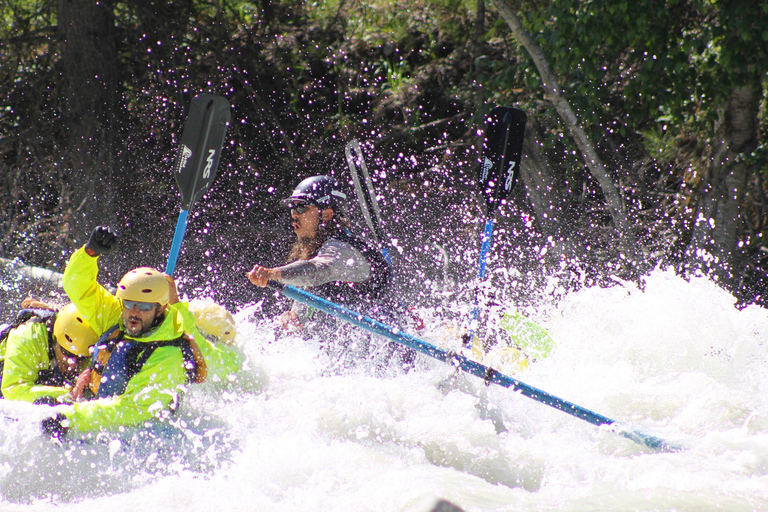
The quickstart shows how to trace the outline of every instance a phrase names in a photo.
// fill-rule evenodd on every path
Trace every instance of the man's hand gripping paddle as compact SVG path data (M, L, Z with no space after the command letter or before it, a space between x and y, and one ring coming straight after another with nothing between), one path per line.
M211 184L215 178L224 139L230 119L230 104L226 98L210 94L200 94L192 100L182 134L180 147L175 166L174 174L182 196L181 211L178 220L165 273L172 276L186 229L188 214L194 204Z
M517 180L522 153L527 116L523 110L510 107L496 107L487 115L482 151L482 160L479 170L478 185L485 200L486 218L485 226L481 241L481 248L478 266L478 280L484 280L486 275L486 261L491 244L496 212L499 206L511 193ZM477 303L472 312L471 323L466 342L482 354L482 347L475 334L478 326L479 306Z

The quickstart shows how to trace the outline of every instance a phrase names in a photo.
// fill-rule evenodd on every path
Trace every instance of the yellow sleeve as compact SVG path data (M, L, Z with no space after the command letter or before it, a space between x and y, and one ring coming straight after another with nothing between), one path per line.
M57 398L70 392L67 388L52 386L45 386L35 384L41 371L51 369L51 362L48 355L48 333L45 324L30 322L20 326L9 334L6 346L6 357L3 370L2 381L2 395L9 400L32 402L41 397L49 396Z
M98 268L98 258L88 255L82 247L72 254L63 275L63 287L70 300L74 303L80 312L88 321L97 334L101 334L119 322L122 311L121 302L97 282Z
M145 421L159 418L166 414L172 404L178 402L179 397L187 387L187 375L184 365L184 358L178 347L163 347L155 350L143 367L128 383L125 393L117 396L96 399L91 401L77 403L57 409L65 415L70 423L69 428L80 433L104 431L116 431L122 426L139 426Z

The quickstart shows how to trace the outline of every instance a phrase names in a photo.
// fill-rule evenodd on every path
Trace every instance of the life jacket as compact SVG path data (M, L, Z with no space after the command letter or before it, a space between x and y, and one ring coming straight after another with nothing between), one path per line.
M380 305L389 303L389 295L392 278L392 268L379 251L371 247L361 238L355 235L344 228L330 238L349 244L363 255L370 265L370 277L364 282L353 282L335 281L311 288L312 293L335 303L351 307Z
M39 385L52 386L62 386L66 383L71 383L59 369L55 361L54 343L56 343L53 334L53 326L56 319L57 311L51 309L41 308L26 308L19 311L13 322L9 324L4 324L0 332L0 344L5 343L11 331L28 322L45 324L48 340L48 357L52 367L39 371L37 378L35 383ZM0 363L0 390L2 383L2 376L4 369L4 358ZM0 398L3 398L1 391L0 392Z
M188 384L204 382L207 376L207 366L201 352L194 339L184 334L177 339L165 341L144 342L124 338L124 333L117 324L103 334L94 346L90 366L91 372L89 388L94 398L100 398L120 395L124 393L131 378L141 371L144 365L157 348L170 346L179 348L183 355Z

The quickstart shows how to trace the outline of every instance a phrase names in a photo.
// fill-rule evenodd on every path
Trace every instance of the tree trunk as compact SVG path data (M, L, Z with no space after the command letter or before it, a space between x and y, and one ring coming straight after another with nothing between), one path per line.
M627 219L623 199L617 187L600 159L594 146L582 127L564 95L560 86L543 53L533 39L525 30L515 14L504 0L492 0L512 31L514 35L526 49L531 56L540 74L545 92L571 133L585 160L586 164L592 175L598 182L602 190L615 227L621 235L622 247L625 254L630 260L636 262L639 256L635 248L635 238L631 231L631 227Z
M485 33L485 0L477 0L476 7L475 26L475 30L472 42L473 55L473 59L479 58L482 52L482 38Z
M747 165L738 161L737 156L754 148L757 138L759 102L758 87L747 85L733 90L727 103L721 113L716 132L718 141L711 149L711 158L706 169L706 178L697 208L696 218L688 251L688 257L693 266L709 271L713 271L723 285L728 286L737 281L734 270L734 257L742 224L741 209L749 174Z
M84 238L92 227L109 219L113 214L114 189L120 185L114 179L122 171L115 158L119 136L119 122L121 98L118 75L118 57L114 35L113 0L58 0L58 26L61 48L62 105L63 109L61 122L66 136L62 156L62 164L73 192L75 210L72 217L74 236Z

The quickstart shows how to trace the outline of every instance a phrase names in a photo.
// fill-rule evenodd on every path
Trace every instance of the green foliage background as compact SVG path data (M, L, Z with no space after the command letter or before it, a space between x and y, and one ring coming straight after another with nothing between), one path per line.
M551 184L567 202L557 221L561 238L573 237L569 254L541 255L560 241L549 239L520 185L502 213L494 264L521 268L523 289L557 272L575 286L606 282L625 271L600 191L563 124L544 95L537 69L489 1L478 33L476 0L434 0L236 1L232 0L110 1L118 55L121 140L110 142L121 169L114 209L84 220L87 227L106 222L119 228L128 251L105 267L106 276L118 277L133 264L164 264L179 203L170 171L186 108L195 93L211 92L228 96L233 106L233 120L217 182L195 209L179 268L196 287L230 300L252 300L253 292L239 282L252 263L279 264L291 237L277 202L302 177L319 172L344 175L343 145L353 136L362 140L376 172L391 235L401 243L406 274L434 280L435 243L449 249L452 277L464 282L473 276L482 213L476 198L477 133L485 113L495 104L521 105L536 124L538 143L555 177ZM523 0L511 4L559 76L562 89L621 188L649 267L666 263L686 273L689 239L723 105L734 88L753 84L762 97L757 134L739 156L750 168L749 192L742 207L736 278L728 286L742 303L764 301L768 215L764 183L767 168L765 94L768 69L768 4L743 0L550 0L534 2ZM0 5L0 205L0 255L60 270L72 249L85 241L88 232L78 218L77 187L82 187L82 170L66 168L68 126L63 122L60 78L71 72L63 67L55 0L1 0Z

